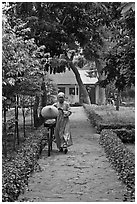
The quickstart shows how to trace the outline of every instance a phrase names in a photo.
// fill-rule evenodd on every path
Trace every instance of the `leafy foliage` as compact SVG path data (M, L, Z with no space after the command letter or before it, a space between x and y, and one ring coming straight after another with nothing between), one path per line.
M91 61L100 60L104 51L106 48L106 40L108 37L107 33L108 31L108 26L111 26L113 19L119 19L121 15L121 9L119 9L122 4L117 2L111 3L81 2L18 2L12 3L9 3L9 7L6 12L11 26L16 27L16 33L21 36L25 39L29 39L34 38L36 43L38 47L44 46L44 54L49 53L49 57L47 60L43 59L43 66L46 71L50 71L50 73L56 73L65 72L66 68L72 69L75 75L81 90L84 96L85 103L90 103L87 91L84 87L83 83L78 74L76 64L73 60L77 58L77 65L82 68L84 59ZM15 18L17 23L12 23ZM98 66L98 72L100 72L100 66ZM19 21L23 22L20 26Z
M38 46L45 45L44 53L50 53L50 57L59 57L63 54L67 55L75 53L75 55L81 52L81 48L83 49L83 53L86 58L90 60L93 59L99 55L98 51L101 50L104 44L102 36L105 36L105 32L100 28L103 26L108 26L115 17L119 18L121 12L117 9L122 3L112 3L104 4L106 3L80 2L54 2L24 2L20 3L9 3L10 6L8 10L9 19L12 26L13 17L17 19L17 25L20 18L24 23L20 26L16 26L16 33L22 36L22 29L23 31L23 35L25 39L34 38L36 43ZM60 72L59 68L64 71L64 66L56 66L56 72ZM24 36L24 31L26 28L26 33ZM67 66L69 67L69 65L66 61ZM49 67L52 69L52 66Z
M51 82L48 78L44 79L45 72L44 67L42 62L46 59L47 54L43 55L43 48L42 46L38 48L33 38L26 39L23 33L27 31L23 29L20 36L16 31L17 27L19 28L25 26L22 20L18 19L14 25L10 25L9 20L11 15L6 13L9 7L5 7L3 10L3 17L2 21L3 25L2 46L3 46L2 55L2 68L3 66L2 73L2 93L4 97L3 104L7 105L7 101L18 94L35 96L38 92L40 96L44 95L44 91L46 94L46 89L45 84L47 87L47 92L55 92L54 87Z
M4 96L8 96L14 93L20 93L28 95L35 95L36 92L40 92L41 90L41 79L44 74L45 74L42 61L46 60L48 55L49 54L43 54L43 48L42 46L38 48L33 38L25 40L23 36L19 36L16 31L16 27L11 28L11 27L8 21L8 17L7 16L3 16L3 30L2 43L3 47L2 58L2 65L3 69L2 72L3 76L2 80L3 84L3 94ZM46 82L47 84L48 87L48 80L49 82L48 78ZM22 26L22 21L21 24Z
M103 119L102 118L101 116L100 116L96 113L95 112L91 107L84 104L84 107L87 115L91 123L95 128L99 122L100 123L101 123Z
M29 39L34 38L38 47L43 46L43 52L47 55L48 52L50 57L42 56L41 61L45 71L50 71L50 73L59 73L65 71L66 67L73 70L72 67L72 61L77 58L77 63L79 67L83 66L84 59L92 61L98 61L100 65L96 65L99 73L102 69L102 64L104 67L104 54L105 56L106 64L103 72L106 72L107 78L101 82L101 86L105 86L111 81L115 80L115 86L121 90L126 86L134 83L134 12L128 9L128 12L125 12L123 17L123 10L126 4L119 2L65 2L10 2L9 6L5 12L7 15L11 26L15 28L16 35L24 37L23 39ZM100 81L101 72L98 76ZM76 63L73 62L74 66Z
M17 37L13 28L12 30L5 17L5 23L3 20L3 30L2 43L3 47L2 54L2 68L3 66L2 73L3 93L3 95L7 97L7 96L12 95L15 93L22 91L23 88L28 90L31 84L33 95L35 90L40 90L40 85L38 79L38 78L33 76L39 69L39 62L36 58L35 56L35 52L37 48L33 40L24 41L22 37Z
M108 52L109 53L106 53L104 59L105 57L106 64L103 70L102 70L105 74L106 75L106 79L101 82L101 85L105 87L108 84L113 81L114 81L115 86L119 91L123 91L124 88L129 86L135 85L135 12L132 7L125 12L123 10L123 14L120 19L114 19L112 23L113 23L113 25L112 29L110 29L111 33L110 42L110 47L111 47Z
M101 132L100 139L100 144L103 146L107 156L115 169L118 173L120 179L126 184L127 188L127 194L125 194L125 201L134 201L135 197L135 155L127 149L123 142L134 142L135 138L135 128L133 124L114 124L116 123L110 124L103 124L103 118L94 111L90 106L86 105L84 105L85 110L91 123L95 126L97 126L97 132L98 130L100 134Z
M127 193L125 196L125 201L134 201L135 199L135 155L126 148L126 147L112 130L106 130L104 129L101 133L100 139L100 143L104 148L108 158L109 158L109 160L118 173L120 179L126 184L127 188Z
M95 107L94 107L84 104L84 107L89 119L90 119L91 124L95 126L97 130L98 133L102 133L100 132L104 129L123 129L121 128L127 129L127 136L122 139L126 141L126 138L128 141L128 138L132 139L132 135L131 130L134 129L135 129L135 123L133 118L131 117L126 117L125 115L121 118L119 114L119 116L115 115L109 109L111 108L108 108L108 114L107 111L107 106L103 106L102 109L102 115L98 113L100 112L96 110ZM130 134L131 132L131 136ZM122 138L122 135L121 136Z
M122 128L123 129L114 129L113 132L117 134L117 136L121 139L123 143L131 143L129 144L134 143L135 143L135 129L130 129L130 130Z
M35 131L35 133L31 133L26 139L26 141L23 146L19 149L17 154L15 158L11 160L12 159L7 159L3 158L2 162L3 162L2 166L3 170L2 175L2 201L5 202L12 202L16 201L21 192L22 193L23 193L28 184L28 179L31 173L35 168L37 163L37 159L38 159L41 152L42 144L42 139L45 138L45 132L44 127L43 129Z

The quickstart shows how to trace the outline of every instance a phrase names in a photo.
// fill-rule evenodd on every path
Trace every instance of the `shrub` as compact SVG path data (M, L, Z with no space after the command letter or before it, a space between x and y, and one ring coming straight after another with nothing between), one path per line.
M42 133L46 130L43 128L40 129L35 131L35 134L30 134L30 135L26 140L23 146L19 149L15 158L10 161L10 159L7 159L3 158L2 165L2 201L5 202L14 202L23 191L28 183L28 179L30 175L33 171L38 159L41 152L42 146L42 142L43 136L45 139L45 135Z
M102 133L100 132L104 129L114 129L112 130L117 129L122 129L122 128L130 130L135 128L135 125L131 123L130 125L130 123L128 124L112 123L106 124L102 122L101 124L99 121L96 121L97 131L98 133Z
M102 122L102 120L101 116L100 116L97 114L95 112L89 105L84 104L83 106L89 119L91 123L94 127L98 125L97 124Z
M132 118L130 123L127 116L124 121L123 119L125 116L118 114L120 115L114 115L114 119L113 116L113 112L112 112L108 109L103 107L99 107L99 113L101 110L101 116L96 113L97 112L92 109L98 109L98 107L94 107L87 105L83 104L84 107L89 119L93 126L96 126L98 134L99 133L101 133L100 139L100 143L104 148L107 156L114 167L118 173L120 179L126 184L127 188L127 195L125 195L125 200L126 202L128 196L132 202L135 198L135 155L121 142L132 142L132 144L135 140L135 125ZM109 121L105 120L109 116L112 118ZM104 115L107 113L106 117ZM127 112L126 115L128 116ZM119 117L122 116L121 118Z
M121 139L123 143L135 143L135 129L133 129L129 130L124 128L122 129L116 129L112 131L117 134L117 136Z
M86 104L83 105L83 106L90 121L93 126L96 127L97 133L102 133L100 132L104 129L121 129L123 128L128 129L130 130L135 128L135 124L133 122L129 122L126 118L125 122L122 123L122 119L120 114L119 116L115 115L113 117L113 113L109 108L102 106L104 107L93 107ZM99 109L101 111L102 117L98 114L92 109ZM103 116L105 117L104 115L106 115L106 118L104 120ZM110 120L107 119L110 118Z
M131 200L134 200L135 196L135 155L131 152L129 150L121 141L117 136L112 130L103 130L101 133L100 140L100 144L103 146L107 156L109 160L118 173L120 179L126 184L127 188L127 196L129 196Z

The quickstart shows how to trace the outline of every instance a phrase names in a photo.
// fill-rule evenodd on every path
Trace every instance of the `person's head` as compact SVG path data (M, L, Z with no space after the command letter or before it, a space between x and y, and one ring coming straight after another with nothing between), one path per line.
M57 96L59 102L62 103L64 102L65 98L65 94L63 92L59 92Z

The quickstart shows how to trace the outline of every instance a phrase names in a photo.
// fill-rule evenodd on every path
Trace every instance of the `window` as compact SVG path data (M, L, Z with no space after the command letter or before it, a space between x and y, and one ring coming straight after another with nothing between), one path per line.
M69 88L69 95L78 95L78 88L76 88L76 94L75 92L75 88Z
M75 95L75 88L69 88L69 95Z
M78 95L78 88L77 89L76 88L77 92L76 94Z
M63 92L65 95L65 87L58 87L58 93L61 92Z

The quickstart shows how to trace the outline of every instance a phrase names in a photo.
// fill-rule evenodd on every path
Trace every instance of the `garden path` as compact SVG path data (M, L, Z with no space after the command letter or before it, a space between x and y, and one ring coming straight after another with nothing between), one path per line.
M41 171L35 172L32 175L29 180L29 184L28 189L24 194L19 197L19 202L27 201L32 202L122 202L124 197L125 190L125 186L119 181L116 172L112 168L106 157L104 152L98 141L99 139L99 135L95 133L95 131L88 120L86 115L82 107L72 107L72 111L73 113L70 117L73 142L73 146L69 147L69 150L67 154L61 153L58 152L54 143L53 151L50 157L47 157L47 149L45 148L42 153L41 157L38 162L40 166Z

